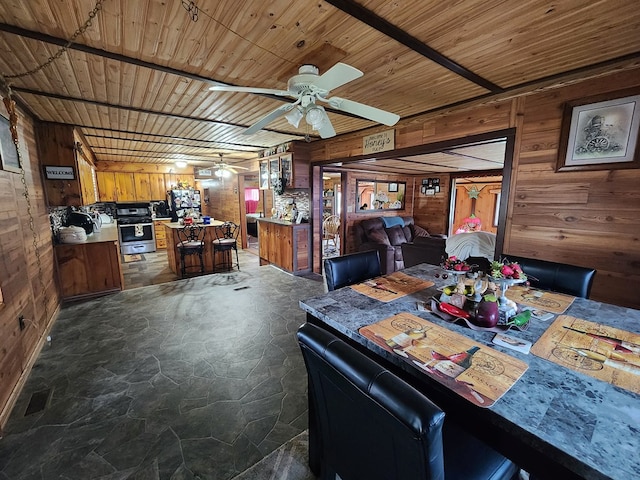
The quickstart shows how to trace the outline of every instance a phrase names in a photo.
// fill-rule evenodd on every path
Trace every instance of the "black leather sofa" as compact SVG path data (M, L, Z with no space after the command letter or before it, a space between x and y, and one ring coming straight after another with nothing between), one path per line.
M342 480L372 480L393 479L414 480L437 479L474 480L508 480L517 478L519 469L515 464L453 423L445 421L445 413L425 396L404 381L326 330L311 324L304 324L296 333L308 373L309 417L309 464L313 472L323 480L335 479L337 473Z
M357 251L377 250L380 256L380 261L383 275L406 268L404 257L403 244L416 244L415 250L411 250L416 256L420 254L422 258L427 258L418 263L426 261L433 264L439 264L444 255L445 257L446 235L431 235L424 229L415 225L413 217L376 217L363 220L354 225L354 234ZM384 219L391 218L402 220L402 225L387 227Z
M531 286L543 289L571 295L583 298L589 298L590 293L596 269L552 262L543 260L503 254L502 258L510 261L519 263L525 273L528 277Z

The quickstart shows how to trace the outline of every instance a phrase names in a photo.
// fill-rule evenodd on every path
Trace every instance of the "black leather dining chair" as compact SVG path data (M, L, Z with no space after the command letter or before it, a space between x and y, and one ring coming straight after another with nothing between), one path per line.
M375 250L369 251L359 252L336 257L328 258L324 260L324 271L328 290L331 291L369 279L382 275L379 253Z
M240 231L240 227L236 224L232 222L224 222L222 225L214 227L216 238L212 241L213 247L213 271L216 272L216 261L217 253L221 253L223 257L223 268L227 271L233 270L234 265L232 259L232 251L235 251L236 259L235 267L236 265L239 271L239 263L237 241Z
M204 235L205 231L203 227L196 225L189 225L179 229L177 233L179 241L176 245L180 253L181 269L181 275L185 277L187 265L186 267L185 257L189 255L198 255L200 262L200 273L204 273L204 261L203 257L204 253Z
M590 293L593 281L596 271L595 269L553 262L510 255L504 255L502 256L510 261L519 263L529 280L531 286L542 289L572 295L576 297L589 298Z
M298 330L297 335L308 374L309 422L309 467L322 480L336 479L336 474L343 480L376 480L391 479L414 480L508 480L517 478L519 469L515 464L451 422L445 422L445 413L420 392L380 365L331 333L317 326L306 323Z

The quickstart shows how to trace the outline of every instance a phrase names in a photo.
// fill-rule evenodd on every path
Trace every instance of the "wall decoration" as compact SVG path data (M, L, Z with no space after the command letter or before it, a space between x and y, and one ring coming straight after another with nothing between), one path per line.
M388 191L391 192L398 192L398 184L396 183L389 183L389 186Z
M617 169L640 168L640 150L638 144L638 135L640 123L640 96L638 88L634 90L597 96L569 102L565 106L562 124L556 171L589 170Z
M9 121L4 117L0 115L0 157L2 169L8 171L16 173L20 173L20 164L16 148L11 135Z

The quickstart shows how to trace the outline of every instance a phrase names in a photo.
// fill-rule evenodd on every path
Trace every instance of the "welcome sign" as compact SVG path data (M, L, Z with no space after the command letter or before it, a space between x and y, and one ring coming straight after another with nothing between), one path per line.
M363 154L368 154L392 150L395 148L395 130L389 130L364 137L363 138Z

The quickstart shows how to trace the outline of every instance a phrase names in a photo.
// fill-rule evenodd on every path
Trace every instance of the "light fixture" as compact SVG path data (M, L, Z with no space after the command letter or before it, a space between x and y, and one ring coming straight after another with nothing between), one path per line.
M180 168L184 168L188 166L187 162L183 161L176 161L175 163L176 167Z
M304 117L303 113L300 107L296 107L285 115L285 117L290 124L296 128L298 128L300 120Z
M324 123L326 116L326 114L323 107L315 105L308 109L305 117L306 121L313 129L318 130L321 128Z
M221 167L219 167L215 172L215 176L219 178L229 178L231 175L231 173L227 170Z

